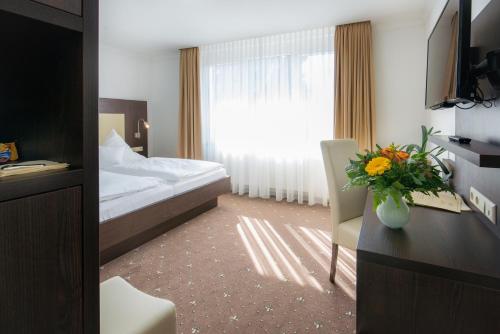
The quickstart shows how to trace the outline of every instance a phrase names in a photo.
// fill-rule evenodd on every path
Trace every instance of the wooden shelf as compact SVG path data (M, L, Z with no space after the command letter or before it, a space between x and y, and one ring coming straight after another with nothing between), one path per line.
M32 195L70 187L82 184L83 182L83 169L67 169L65 170L59 170L13 176L2 178L0 178L0 202L4 201Z
M480 167L500 168L500 146L474 140L472 140L470 144L461 144L449 141L448 136L444 136L431 136L430 141L440 146L462 158Z
M1 10L16 14L33 19L65 28L81 32L83 31L83 21L82 17L58 9L39 3L28 0L0 0L0 10Z

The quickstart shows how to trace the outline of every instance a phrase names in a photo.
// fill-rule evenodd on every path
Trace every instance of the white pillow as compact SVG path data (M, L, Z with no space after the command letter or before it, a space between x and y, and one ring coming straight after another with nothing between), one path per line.
M99 168L105 168L110 167L115 165L119 165L123 162L124 152L124 148L116 146L117 147L109 146L99 146Z
M118 147L128 147L128 146L121 136L114 130L116 129L112 129L108 135L106 137L102 145L103 146L107 146L107 147L111 146Z
M113 128L104 141L102 145L106 147L119 147L123 148L123 157L122 162L131 162L145 159L145 157L133 151L130 147L118 133L114 129Z

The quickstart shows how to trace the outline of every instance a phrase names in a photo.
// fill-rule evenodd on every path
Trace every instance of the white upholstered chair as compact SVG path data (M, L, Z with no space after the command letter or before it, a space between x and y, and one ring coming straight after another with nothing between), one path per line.
M333 226L332 239L332 259L330 277L330 281L334 283L339 245L354 250L356 249L360 232L365 204L367 191L367 187L356 187L344 192L342 188L349 182L344 168L349 164L349 159L355 159L358 151L358 146L355 140L349 139L322 141L321 147L329 189L331 216Z
M176 334L176 318L175 305L170 301L150 296L136 289L120 277L114 277L100 284L100 334Z

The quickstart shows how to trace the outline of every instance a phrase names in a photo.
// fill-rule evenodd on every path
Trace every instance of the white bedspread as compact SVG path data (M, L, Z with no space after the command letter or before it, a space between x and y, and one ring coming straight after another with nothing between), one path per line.
M208 173L223 168L223 165L215 162L195 160L170 158L159 158L155 157L146 159L127 162L111 167L108 170L118 173L139 176L149 176L158 177L168 182L177 182L196 176Z
M109 220L125 215L162 201L174 196L174 191L172 186L162 183L156 187L130 194L125 196L102 202L100 202L99 210L100 214L100 222L104 223Z
M152 188L156 187L164 182L162 179L155 177L150 177L136 176L120 174L102 170L100 170L99 177L99 196L101 202L107 201Z

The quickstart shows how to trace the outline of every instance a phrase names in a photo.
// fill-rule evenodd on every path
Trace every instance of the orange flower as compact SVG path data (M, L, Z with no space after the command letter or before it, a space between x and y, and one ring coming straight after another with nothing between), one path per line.
M394 159L395 155L394 154L394 148L392 147L386 147L381 150L381 155L391 160Z
M410 156L407 152L401 151L397 151L395 155L395 160L398 160L396 161L401 162L407 160Z

